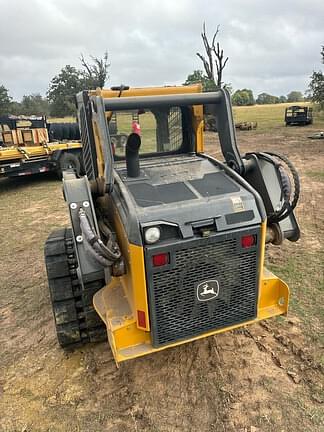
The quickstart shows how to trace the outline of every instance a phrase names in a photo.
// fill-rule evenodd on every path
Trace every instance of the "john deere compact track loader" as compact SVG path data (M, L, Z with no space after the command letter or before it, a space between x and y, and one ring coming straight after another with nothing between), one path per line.
M46 243L45 255L48 278L58 338L64 348L83 342L107 339L117 363L285 313L288 308L289 290L286 284L264 267L265 246L268 241L279 245L285 239L296 241L299 237L299 228L293 213L299 194L298 175L287 158L270 153L251 153L241 156L237 147L229 94L224 90L202 94L199 86L85 91L77 95L79 121L86 175L78 179L74 172L64 173L63 187L72 227L51 233ZM224 161L219 161L204 152L203 113L206 106L214 116ZM112 146L108 123L112 116L117 116L120 130L128 136L125 148ZM134 128L132 117L136 110L140 127Z

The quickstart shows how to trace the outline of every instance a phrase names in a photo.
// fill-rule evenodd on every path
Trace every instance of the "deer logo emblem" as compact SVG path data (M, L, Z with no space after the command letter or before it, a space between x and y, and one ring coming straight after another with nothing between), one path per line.
M199 283L197 286L197 298L199 302L208 301L217 298L219 294L219 284L217 280L209 280Z

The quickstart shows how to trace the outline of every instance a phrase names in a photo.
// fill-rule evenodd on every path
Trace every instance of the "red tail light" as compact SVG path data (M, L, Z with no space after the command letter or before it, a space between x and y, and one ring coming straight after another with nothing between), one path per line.
M254 235L246 235L241 238L241 246L244 248L249 248L255 245L256 243L256 236Z
M146 328L146 319L145 312L140 310L137 310L137 318L138 326L141 327Z
M152 258L153 262L153 266L159 267L157 266L163 266L167 264L169 264L170 260L169 257L169 253L160 253L162 254L154 255Z

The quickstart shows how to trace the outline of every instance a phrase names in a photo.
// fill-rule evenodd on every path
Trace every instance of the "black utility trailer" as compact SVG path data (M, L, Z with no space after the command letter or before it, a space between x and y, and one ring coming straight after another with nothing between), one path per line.
M285 113L285 120L286 126L293 125L308 125L313 123L313 111L311 107L301 106L290 106L286 108Z

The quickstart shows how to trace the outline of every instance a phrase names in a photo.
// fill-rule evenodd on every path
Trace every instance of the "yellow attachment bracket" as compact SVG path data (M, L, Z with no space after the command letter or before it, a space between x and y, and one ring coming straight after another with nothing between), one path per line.
M129 358L138 357L134 353L136 349L150 344L150 333L139 329L138 330L136 318L133 314L131 305L127 298L121 278L114 277L110 283L95 294L93 300L94 306L97 312L106 325L107 329L108 340L117 365L119 361L124 360L120 353L123 351L129 352Z
M258 320L261 320L278 315L287 314L288 310L289 300L289 290L288 285L276 276L266 268L264 268L262 282L261 291L259 299L258 314Z

